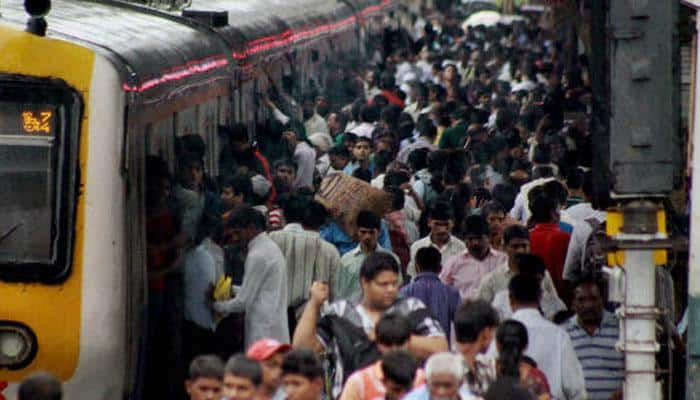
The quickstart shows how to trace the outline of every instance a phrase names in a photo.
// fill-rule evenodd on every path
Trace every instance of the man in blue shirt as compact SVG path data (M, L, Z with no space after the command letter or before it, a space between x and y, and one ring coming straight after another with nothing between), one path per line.
M440 251L434 247L430 246L419 249L416 254L416 265L417 275L412 282L401 289L401 294L406 297L413 297L421 300L433 314L449 337L451 330L451 325L456 311L459 305L460 297L459 292L456 288L443 284L439 277L442 257Z

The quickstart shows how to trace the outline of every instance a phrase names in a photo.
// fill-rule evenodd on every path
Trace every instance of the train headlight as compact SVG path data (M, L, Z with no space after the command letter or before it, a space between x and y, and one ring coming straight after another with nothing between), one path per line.
M31 362L36 355L37 349L37 342L35 334L29 328L22 324L11 322L0 321L0 368L17 369L23 368Z

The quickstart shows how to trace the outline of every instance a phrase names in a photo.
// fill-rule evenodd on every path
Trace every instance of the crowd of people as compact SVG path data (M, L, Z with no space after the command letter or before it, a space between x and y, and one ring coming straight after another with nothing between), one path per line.
M256 126L254 139L247 125L221 126L220 133L228 139L219 157L219 176L210 176L203 166L207 147L197 134L178 138L176 176L171 175L166 161L151 155L147 161L147 225L149 278L147 399L181 398L183 380L190 399L273 400L475 399L606 400L620 398L625 369L623 355L614 348L620 334L618 322L607 299L600 269L607 261L599 240L605 224L607 200L593 197L592 144L587 122L591 95L586 56L566 57L560 42L529 18L492 26L464 27L448 14L424 9L412 26L385 30L383 39L361 64L334 68L314 92L295 97L288 81L275 85L258 100L271 118ZM350 176L388 194L387 212L381 216L368 209L357 212L351 232L314 198L322 179L337 174ZM214 300L213 288L224 274L233 280L232 297ZM673 295L660 295L660 308L671 314Z

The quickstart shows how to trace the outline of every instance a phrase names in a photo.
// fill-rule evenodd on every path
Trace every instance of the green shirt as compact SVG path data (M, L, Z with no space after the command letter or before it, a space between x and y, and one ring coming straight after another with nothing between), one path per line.
M467 130L468 126L465 121L460 121L455 125L449 128L445 129L441 137L439 145L439 149L453 149L459 147L463 138L467 136Z

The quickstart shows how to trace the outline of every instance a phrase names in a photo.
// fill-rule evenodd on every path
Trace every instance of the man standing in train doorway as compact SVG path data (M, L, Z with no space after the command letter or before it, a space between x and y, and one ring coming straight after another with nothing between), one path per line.
M234 299L214 302L213 307L218 314L228 314L236 312L245 312L245 320L244 341L246 350L252 343L264 338L274 339L282 343L289 343L289 336L287 316L287 279L285 259L279 248L269 237L265 231L265 217L247 204L235 207L229 218L228 225L234 242L247 247L247 254L245 262L245 276L241 287L237 288Z

